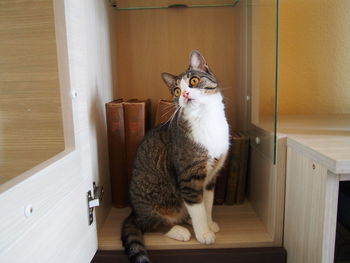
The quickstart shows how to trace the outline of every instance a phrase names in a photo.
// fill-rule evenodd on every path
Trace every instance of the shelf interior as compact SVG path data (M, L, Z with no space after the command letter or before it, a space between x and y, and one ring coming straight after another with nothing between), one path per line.
M150 250L179 249L224 248L249 247L268 247L274 245L272 239L261 220L257 216L249 202L245 202L243 205L227 206L214 206L213 213L214 220L218 223L221 229L216 235L216 242L211 245L203 245L197 242L191 228L192 236L190 241L186 242L182 242L171 239L159 233L146 233L144 237L146 248ZM120 238L120 230L121 224L124 219L130 212L129 208L120 209L116 208L112 208L106 221L99 233L99 237L98 244L99 250L123 250Z

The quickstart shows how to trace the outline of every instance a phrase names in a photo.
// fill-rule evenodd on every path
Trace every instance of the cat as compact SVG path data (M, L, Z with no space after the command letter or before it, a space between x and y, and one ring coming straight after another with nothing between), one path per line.
M176 107L176 111L170 121L151 130L145 137L138 148L137 154L134 162L132 177L129 188L129 197L132 209L131 214L123 221L121 238L130 262L150 262L143 241L143 232L163 232L167 237L182 241L189 241L192 233L182 224L191 223L193 227L196 239L203 244L211 244L215 242L215 232L219 232L219 226L212 220L212 210L216 177L217 173L225 161L229 146L229 129L224 109L223 98L214 75L209 68L203 56L197 51L191 51L189 67L184 73L177 76L167 73L162 73L162 78L170 90Z

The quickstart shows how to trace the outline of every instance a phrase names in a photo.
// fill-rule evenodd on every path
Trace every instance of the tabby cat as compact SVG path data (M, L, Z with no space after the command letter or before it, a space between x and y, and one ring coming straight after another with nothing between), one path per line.
M129 194L132 212L125 220L122 227L122 241L130 262L150 262L143 241L143 233L155 231L164 233L167 237L182 241L190 241L191 233L183 224L192 223L196 239L203 244L211 244L215 242L215 232L219 232L219 227L212 219L212 211L215 181L217 173L224 163L229 146L229 131L224 109L223 98L218 87L218 83L202 55L197 51L192 51L190 58L190 65L187 71L178 76L174 76L168 73L162 73L162 78L169 88L174 100L177 109L170 121L151 130L144 138L138 149L129 190Z

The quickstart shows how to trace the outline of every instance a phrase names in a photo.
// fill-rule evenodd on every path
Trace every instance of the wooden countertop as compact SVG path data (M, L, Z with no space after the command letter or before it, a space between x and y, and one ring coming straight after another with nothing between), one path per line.
M287 135L287 145L303 151L308 154L317 161L322 164L335 174L350 174L350 114L334 114L332 115L318 115L286 116L281 116L278 121L278 132Z

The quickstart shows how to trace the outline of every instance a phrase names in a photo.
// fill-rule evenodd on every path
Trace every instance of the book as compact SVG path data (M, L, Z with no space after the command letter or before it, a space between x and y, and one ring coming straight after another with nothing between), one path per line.
M223 205L225 200L226 190L228 175L228 169L227 160L226 160L222 168L219 170L218 175L216 182L214 196L214 204L217 205Z
M240 147L239 140L236 139L237 135L234 132L230 140L230 146L228 158L228 170L227 181L225 199L225 204L230 205L234 205L236 202L236 196L237 190L239 163Z
M119 99L105 104L106 110L107 134L108 143L109 161L110 180L111 186L112 204L117 207L123 207L127 206L128 202L128 191L127 178L124 167L125 161L125 135L124 120L123 99Z
M246 193L246 184L247 172L249 153L249 136L245 134L242 132L238 132L240 139L240 152L238 178L237 189L236 198L236 202L237 204L241 204L244 202Z
M146 133L146 131L148 120L148 115L150 104L150 100L144 100L132 99L124 102L124 114L125 136L125 145L126 149L125 160L125 167L128 180L128 186L131 178L133 163L136 156L137 149L143 138Z
M155 119L155 126L165 123L171 118L174 113L176 109L176 107L172 100L166 100L160 99L162 100L159 100L157 107Z

